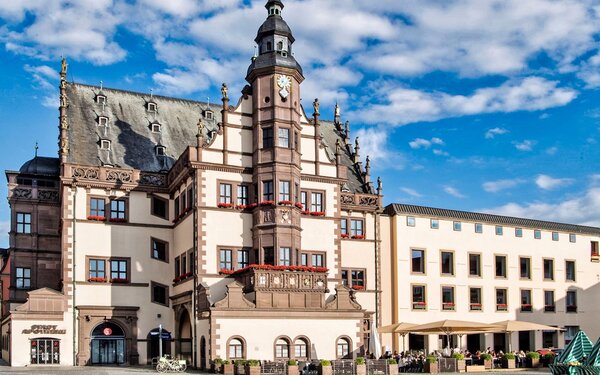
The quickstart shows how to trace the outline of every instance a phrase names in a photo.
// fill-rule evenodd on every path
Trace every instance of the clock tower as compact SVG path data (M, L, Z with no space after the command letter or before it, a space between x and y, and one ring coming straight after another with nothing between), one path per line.
M253 178L255 201L258 205L253 214L253 244L256 263L276 265L295 265L301 245L301 232L300 223L301 213L304 208L300 204L300 184L301 180L300 163L301 118L300 91L299 85L304 79L301 68L292 54L292 46L295 40L289 27L282 17L283 3L278 0L267 1L268 17L260 27L255 40L258 46L258 54L253 58L246 77L251 86L253 113Z

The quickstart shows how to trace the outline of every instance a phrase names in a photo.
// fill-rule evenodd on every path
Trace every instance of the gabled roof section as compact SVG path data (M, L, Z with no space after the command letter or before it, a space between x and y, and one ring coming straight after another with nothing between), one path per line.
M587 234L600 235L600 228L596 227L568 224L538 220L473 212L435 208L423 206L403 204L390 204L385 208L384 213L391 216L396 215L407 215L405 214L424 216L435 218L455 219L497 225L504 225L513 227L517 227L574 233L583 233Z
M106 165L123 168L130 168L153 172L168 171L188 146L195 146L198 120L208 108L213 112L213 119L201 118L204 125L203 134L207 143L215 136L221 117L221 106L194 101L107 88L102 87L102 94L106 96L106 104L97 103L95 99L101 87L70 83L66 87L68 102L67 115L69 127L68 134L70 151L68 158L69 163L97 166ZM100 140L110 140L110 150L100 150ZM155 148L158 144L167 148L164 156L156 155ZM161 131L153 134L151 125L154 121L161 124ZM98 117L108 117L108 126L99 125ZM157 111L148 111L148 102L157 103Z

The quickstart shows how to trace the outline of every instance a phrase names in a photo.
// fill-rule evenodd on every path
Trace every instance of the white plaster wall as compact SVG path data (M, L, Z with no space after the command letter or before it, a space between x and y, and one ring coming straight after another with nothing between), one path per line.
M65 317L69 319L63 321L19 320L12 320L11 344L12 358L11 366L16 367L28 366L31 364L30 349L30 339L35 338L54 338L60 340L60 366L73 366L73 334L71 320L65 312ZM30 329L32 325L56 325L58 329L66 329L66 334L22 334L23 329Z
M315 146L314 139L302 138L301 139L302 160L309 161L314 161L315 159ZM303 127L303 131L304 133L304 129Z
M210 163L221 164L223 163L223 154L215 144L212 145L210 149L202 149L202 162L206 162ZM219 135L217 139L221 139L221 143L222 143L222 139ZM222 149L222 144L220 148ZM216 140L215 143L217 143Z
M334 165L331 166L327 165L322 165L321 163L320 168L320 176L336 177L337 175L337 167ZM326 163L329 159L325 156L324 156L320 158L321 162L325 161Z
M252 225L252 215L248 213L242 213L238 211L229 209L224 209L220 211L206 211L206 218L203 222L203 228L209 235L205 237L206 261L208 272L213 273L218 272L217 246L246 247L252 247L252 238L250 234Z

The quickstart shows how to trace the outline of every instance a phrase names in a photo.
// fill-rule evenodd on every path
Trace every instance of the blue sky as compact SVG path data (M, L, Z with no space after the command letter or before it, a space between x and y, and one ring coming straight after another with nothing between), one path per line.
M322 116L331 118L335 101L340 103L343 120L349 120L353 136L360 135L362 156L371 155L373 176L382 175L386 203L400 202L466 210L473 210L600 226L600 1L582 0L378 0L285 0L284 17L295 34L294 55L303 67L306 79L301 88L306 107L316 97L320 98ZM213 0L26 0L0 2L0 113L4 135L0 140L3 151L0 168L14 170L33 156L35 141L39 142L39 155L57 155L58 71L62 54L69 59L69 80L112 87L201 100L217 100L221 82L228 82L232 98L241 90L254 45L255 32L266 16L265 1ZM8 205L0 205L0 234L8 231ZM7 246L7 235L1 234L0 246ZM1 186L0 195L6 197L6 185Z

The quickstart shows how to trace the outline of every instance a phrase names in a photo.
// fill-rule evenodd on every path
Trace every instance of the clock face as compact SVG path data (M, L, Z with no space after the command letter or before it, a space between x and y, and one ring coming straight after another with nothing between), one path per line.
M284 75L280 75L277 79L277 84L280 88L279 93L282 98L285 99L289 96L290 92L291 82L291 78L288 76Z

